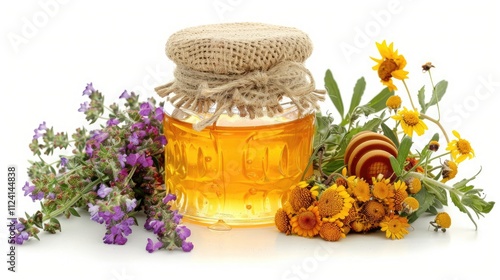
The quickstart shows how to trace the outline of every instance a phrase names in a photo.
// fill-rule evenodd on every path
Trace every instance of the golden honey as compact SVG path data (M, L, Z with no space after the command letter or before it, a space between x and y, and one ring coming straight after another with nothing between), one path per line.
M168 141L165 148L166 162L165 166L166 188L177 196L176 207L186 220L204 224L211 224L221 220L232 226L252 226L273 224L275 213L287 198L288 191L292 185L300 181L303 176L311 175L311 169L305 172L312 150L312 142L314 130L314 113L298 119L289 119L283 116L267 117L251 120L237 116L222 115L216 124L207 127L201 131L197 131L192 128L193 119L179 120L166 113L164 119L164 133Z

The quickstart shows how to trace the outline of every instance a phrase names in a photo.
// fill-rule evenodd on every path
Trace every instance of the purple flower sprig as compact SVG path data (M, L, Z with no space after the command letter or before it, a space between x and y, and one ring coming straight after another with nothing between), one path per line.
M90 82L81 93L88 100L83 101L79 111L84 112L87 122L95 127L84 126L78 127L73 134L57 133L44 122L35 129L30 148L38 160L30 161L31 165L28 170L30 181L23 186L24 194L34 201L40 201L42 209L33 215L20 219L14 242L24 243L32 237L38 239L39 230L54 233L61 230L61 225L57 219L58 215L73 216L80 216L78 208L88 210L91 219L105 226L104 243L124 245L132 231L132 226L138 224L134 217L137 212L144 211L148 217L162 222L165 227L161 232L165 248L179 247L187 251L192 245L186 240L189 235L184 226L178 226L181 216L171 209L152 202L163 200L158 198L160 192L164 194L164 150L167 140L163 134L163 117L162 102L158 107L154 99L150 98L141 102L138 95L124 91L118 99L123 105L114 103L109 106L104 106L104 97ZM42 155L51 155L56 152L57 148L61 149L61 154L55 155L58 160L52 163L44 159ZM104 117L104 111L109 111L108 115ZM104 121L99 125L98 120Z
M147 212L148 216L144 225L145 229L153 232L156 236L156 242L149 238L147 240L146 249L150 254L161 249L171 250L176 249L181 249L185 252L190 252L194 247L193 243L186 239L191 235L191 231L186 226L179 224L181 223L182 215L176 210L171 210L171 202L176 200L176 196L172 194L166 194L165 196L163 191L162 193L164 196L162 200L158 199L152 200L157 204L149 206L151 211Z

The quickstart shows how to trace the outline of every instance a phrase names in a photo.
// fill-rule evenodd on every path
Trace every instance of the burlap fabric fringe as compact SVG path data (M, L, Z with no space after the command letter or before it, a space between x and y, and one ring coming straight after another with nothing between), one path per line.
M214 105L216 110L208 117L193 125L194 129L199 131L217 121L221 114L226 113L231 116L236 108L240 116L245 117L247 116L252 119L266 115L270 117L283 112L283 108L279 103L285 96L297 107L300 117L311 108L319 109L318 102L324 100L324 91L315 89L314 80L309 70L301 63L289 61L282 61L266 71L257 70L240 75L225 75L198 71L178 65L174 72L175 79L171 82L155 88L158 95L164 97L174 92L174 97L170 98L170 102L176 107L185 109L199 113L208 113Z

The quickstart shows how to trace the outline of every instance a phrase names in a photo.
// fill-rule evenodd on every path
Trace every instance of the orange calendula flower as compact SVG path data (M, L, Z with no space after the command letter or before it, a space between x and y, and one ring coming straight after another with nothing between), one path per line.
M393 50L393 43L387 44L385 40L381 43L375 43L382 58L379 59L371 57L377 64L371 68L377 71L382 83L383 84L393 91L397 89L392 80L392 78L403 80L408 78L408 72L403 69L407 64L403 55L399 55L397 50Z
M450 141L446 149L446 150L450 152L455 162L458 164L468 158L470 159L474 157L475 155L474 149L473 149L470 144L468 140L462 139L460 135L457 131L454 130L452 131L453 135L458 139Z
M410 137L413 137L413 132L417 133L420 137L428 128L426 124L420 118L420 113L416 110L408 110L405 106L403 109L398 111L398 113L391 118L400 122L404 133Z
M409 233L408 229L409 227L410 226L406 217L401 217L397 215L392 215L394 216L388 216L384 217L384 219L380 224L381 230L385 232L387 238L398 239L402 239L405 235Z
M290 222L292 227L292 232L300 236L307 237L313 237L318 234L322 224L321 218L319 214L318 207L316 206L311 206L306 209L302 208L296 215L292 217Z

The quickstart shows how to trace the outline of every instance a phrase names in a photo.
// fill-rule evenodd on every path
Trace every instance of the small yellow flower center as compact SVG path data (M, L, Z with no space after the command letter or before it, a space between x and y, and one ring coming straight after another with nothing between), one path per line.
M467 140L461 139L457 141L457 148L461 154L468 154L472 151L470 143Z
M381 80L385 81L389 81L392 77L392 72L398 69L398 65L396 63L393 59L387 59L381 63L378 70L378 74Z
M419 123L419 119L418 115L412 112L408 112L403 115L403 121L409 126L415 126Z

